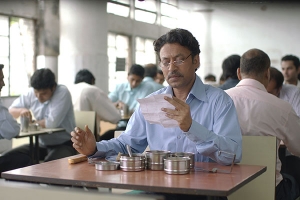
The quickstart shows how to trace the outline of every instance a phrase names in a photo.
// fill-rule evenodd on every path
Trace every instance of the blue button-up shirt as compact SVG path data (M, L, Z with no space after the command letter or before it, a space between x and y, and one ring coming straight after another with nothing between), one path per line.
M222 90L209 85L204 85L197 75L195 82L185 102L190 106L191 116L193 120L190 128L188 132L183 132L179 127L171 128L165 128L159 124L151 124L146 121L139 108L135 112L130 119L126 129L118 138L114 138L108 141L102 141L97 143L98 155L102 152L117 152L127 153L125 146L127 144L131 146L133 152L143 152L148 144L151 150L167 150L173 152L191 152L195 153L195 161L202 162L208 162L212 160L222 164L231 164L233 156L231 154L236 154L236 158L235 162L240 162L242 154L242 140L241 131L237 116L236 110L232 99ZM168 86L150 95L161 94L173 94L172 87ZM223 151L228 153L219 153Z

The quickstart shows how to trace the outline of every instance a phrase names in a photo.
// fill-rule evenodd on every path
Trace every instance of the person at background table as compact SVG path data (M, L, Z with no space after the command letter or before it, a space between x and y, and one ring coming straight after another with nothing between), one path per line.
M200 51L199 44L195 37L188 31L184 29L174 29L154 41L154 48L160 62L160 66L169 85L151 94L151 95L162 94L171 94L173 98L165 97L165 100L174 106L176 110L164 108L162 110L166 116L177 121L179 126L171 128L165 128L159 124L151 124L145 120L139 107L136 110L131 117L126 129L118 138L114 138L108 141L96 142L90 130L86 132L78 128L71 132L73 144L74 148L80 153L94 157L103 156L110 153L114 154L123 153L127 153L125 146L127 144L131 146L133 152L143 152L149 144L150 150L167 150L173 152L191 152L195 153L195 161L200 162L216 162L225 165L230 165L233 161L233 154L237 155L234 162L240 162L242 153L242 137L235 107L231 98L222 90L209 85L203 84L201 80L196 74L200 64ZM200 199L202 197L196 196L188 197Z
M72 147L70 132L76 126L71 96L69 91L66 86L57 84L55 80L55 75L50 69L44 68L35 71L30 80L31 86L27 93L23 94L13 102L8 111L16 118L21 116L28 117L31 119L34 117L41 128L63 128L66 130L53 133L39 136L39 151L40 159L45 162L77 154ZM30 155L29 145L27 144L13 149L3 154L5 156L9 157L15 161L25 155ZM33 116L30 115L32 111Z
M143 82L145 82L147 84L151 85L153 87L153 91L156 91L164 87L163 85L158 83L154 80L157 74L157 66L154 64L147 64L147 66L146 64L144 68L145 70L145 76L143 80Z
M267 91L271 94L272 94L290 103L298 116L299 118L300 116L300 89L297 87L293 85L289 84L283 84L284 78L281 72L275 68L274 67L270 67L270 77L269 82L267 87Z
M300 62L298 57L293 55L287 55L281 58L281 67L284 78L284 84L290 84L300 87L300 80L298 80L298 75L300 71L299 66L300 66Z
M2 105L1 101L1 97L0 99L0 139L7 139L9 140L15 137L19 134L20 130L20 126L17 122L8 111L8 109ZM5 171L10 170L10 166L13 166L13 168L19 168L24 166L24 162L26 166L27 165L31 163L31 158L28 154L23 156L17 160L13 160L13 159L7 156L0 156L0 174ZM1 91L3 87L4 85L5 87L3 70L4 65L0 63L0 94L1 96Z
M158 69L157 72L155 79L156 82L162 85L164 84L165 80L162 70Z
M215 75L211 74L207 74L204 78L204 83L207 84L211 85L215 87L217 87L220 85L216 82L216 78Z
M278 98L273 95L268 93L266 89L269 83L270 65L270 60L268 55L264 52L258 49L251 49L242 54L240 67L237 72L238 76L241 81L233 88L226 91L233 100L238 113L238 117L242 132L243 135L250 135L275 136L277 139L277 144L278 148L281 140L285 143L289 151L294 154L300 156L300 145L299 147L300 136L299 132L300 128L300 122L299 118L289 103ZM294 194L300 191L292 191L292 187L298 190L294 185L289 185L290 181L294 182L293 177L287 176L283 177L280 173L281 167L281 163L277 153L276 180L276 199L297 199L295 198L291 198L287 195Z
M239 80L237 76L237 70L240 66L240 58L242 58L238 55L234 54L235 55L231 55L225 59L224 60L222 64L222 75L225 80L223 84L218 87L222 89L225 90L234 87L239 83Z
M8 109L4 106L2 105L1 98L0 99L0 139L9 139L9 140L15 137L19 134L20 130L20 126L17 122L8 111ZM1 91L2 89L5 85L4 80L4 76L3 71L4 65L2 64L0 64L0 97L1 95ZM1 168L1 164L0 166Z
M95 77L90 71L86 69L82 69L77 72L75 79L75 85L69 88L72 98L73 106L74 110L85 111L95 111L97 115L97 125L98 129L100 120L106 121L115 124L121 119L120 113L119 111L105 93L99 88L95 86ZM100 130L98 130L99 134Z
M153 87L150 85L146 84L143 80L145 72L145 70L142 66L137 64L133 64L130 69L128 73L127 82L119 84L116 86L115 90L110 93L109 93L108 97L110 98L112 102L114 102L116 107L120 109L123 109L124 103L128 107L130 114L134 111L138 104L137 99L140 99L145 97L154 91Z

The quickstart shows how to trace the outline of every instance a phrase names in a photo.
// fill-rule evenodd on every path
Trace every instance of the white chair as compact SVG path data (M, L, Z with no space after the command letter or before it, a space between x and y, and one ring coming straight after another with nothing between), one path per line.
M275 198L276 177L275 173L276 169L276 160L277 150L276 137L270 136L243 136L242 142L242 159L241 164L258 165L267 166L267 171L261 175L232 194L228 196L228 200L239 200L241 199L246 200L250 199L261 200L274 200Z
M95 137L98 142L99 135L97 131L96 122L96 115L95 111L76 111L78 110L74 111L75 119L76 126L84 130L85 130L85 125L88 125L89 129L93 132L94 132Z

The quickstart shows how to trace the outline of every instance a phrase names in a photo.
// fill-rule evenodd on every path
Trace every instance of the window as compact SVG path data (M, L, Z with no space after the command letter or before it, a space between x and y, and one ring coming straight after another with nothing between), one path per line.
M124 17L129 17L130 9L130 4L129 0L114 0L112 1L107 3L107 13L110 13Z
M135 0L135 20L148 23L153 24L156 22L157 15L157 11L156 2L155 0L141 1Z
M156 64L156 56L153 45L154 40L141 38L142 37L136 37L136 50L135 55L136 59L136 63L141 65L145 65L151 63Z
M3 70L5 78L4 80L6 85L1 92L1 96L15 96L21 94L28 89L30 83L29 82L30 78L34 71L35 67L34 59L35 53L34 51L35 47L35 42L34 21L29 19L15 17L1 16L0 14L0 63L5 65Z
M117 84L128 81L127 80L127 73L130 66L130 50L129 46L130 41L128 36L116 34L114 33L109 33L108 36L108 52L109 74L109 91L113 91L115 88Z

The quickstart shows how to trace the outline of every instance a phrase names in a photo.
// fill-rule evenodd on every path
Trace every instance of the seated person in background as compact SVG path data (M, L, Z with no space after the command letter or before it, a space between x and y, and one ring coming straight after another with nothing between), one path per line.
M111 100L113 102L114 102L117 108L122 109L124 104L128 107L130 113L132 113L135 109L138 103L137 100L145 97L154 91L153 86L149 85L144 82L142 82L144 77L145 71L145 69L140 65L135 64L133 65L132 65L128 73L128 82L119 84L116 86L115 90L111 92L108 96Z
M239 80L237 76L237 70L240 66L240 58L242 58L238 55L231 55L224 60L222 64L222 69L223 71L222 75L225 80L225 82L221 85L218 87L224 90L234 87L239 83Z
M219 86L223 85L225 81L224 75L222 73L219 79Z
M293 55L287 55L281 58L281 65L282 71L284 78L284 84L290 84L300 87L300 80L298 80L298 78L300 62L298 57Z
M211 85L215 87L219 86L218 85L217 81L216 83L216 79L215 75L211 74L209 74L205 76L204 79L204 83L207 84Z
M1 97L0 99L0 139L9 139L9 140L15 137L19 134L20 130L20 126L17 122L9 113L7 108L3 106L1 102ZM24 166L24 162L26 166L27 165L30 164L31 160L31 156L27 155L22 156L19 160L15 160L12 158L5 156L0 156L0 178L2 172L7 171L11 169L10 166L13 166L13 168L19 168ZM0 64L0 93L1 95L1 90L3 86L5 86L4 80L3 69L4 65Z
M65 131L56 132L51 134L47 134L39 136L39 151L40 159L44 160L45 162L77 154L72 147L71 137L69 133L75 126L74 112L70 93L66 86L62 85L57 85L54 73L49 69L44 68L35 71L30 80L31 86L27 93L22 95L13 102L8 111L16 118L20 116L28 117L32 120L31 111L37 122L42 128L64 128ZM28 144L27 144L8 151L1 155L8 157L13 160L19 160L25 155L30 155L30 149ZM7 168L13 169L14 167L7 164ZM24 163L25 167L29 163Z
M147 64L147 66L146 64L144 68L145 70L145 76L143 80L146 84L152 85L153 89L153 91L156 91L164 87L164 86L158 83L154 80L157 74L157 66L154 64Z
M90 71L86 69L81 69L83 70L78 71L75 78L75 85L69 88L72 98L73 106L74 110L85 111L95 111L97 116L97 124L98 130L99 128L99 124L100 120L106 121L115 124L121 119L120 113L119 111L105 93L99 88L95 86L95 78ZM99 132L101 131L97 130L99 134Z
M146 84L148 83L143 81L145 70L141 65L133 64L128 73L128 82L120 84L116 86L115 90L108 95L112 102L114 102L117 108L121 110L126 110L130 116L134 111L138 103L137 100L145 97L155 91L151 84ZM117 125L117 129L109 130L100 136L100 140L108 140L114 137L114 132L117 130L125 130L129 119L122 119Z
M281 72L275 68L274 67L270 67L270 78L269 83L267 87L267 91L271 94L272 94L290 103L298 116L299 118L300 116L300 89L297 87L293 85L289 84L283 84L284 78Z
M165 80L162 70L158 69L155 79L156 82L162 85L164 85L162 84L166 81Z
M290 152L296 155L300 156L300 145L299 147L300 136L299 132L300 128L300 122L299 118L289 103L278 98L268 93L266 89L269 82L270 59L266 53L258 49L250 49L242 55L240 67L238 70L238 76L241 81L233 88L226 91L233 100L238 113L238 117L242 132L243 135L250 135L275 136L277 139L277 144L278 148L281 140L285 143ZM292 194L291 188L298 190L296 187L289 184L291 179L285 178L280 174L281 164L277 154L276 179L276 199L296 199L296 197L290 198L288 195ZM296 194L300 191L292 191Z
M79 152L85 155L93 155L93 157L103 156L107 153L127 153L125 146L126 144L130 145L134 153L142 153L149 144L150 150L167 150L173 152L191 152L195 153L195 162L215 162L229 166L234 158L228 154L236 154L236 163L241 160L242 137L233 101L226 93L219 89L212 86L203 84L200 78L196 75L196 71L199 67L200 63L199 52L200 54L199 43L189 31L182 29L174 29L162 36L154 42L154 48L160 61L160 66L169 85L161 90L155 92L150 95L163 94L171 94L173 98L165 97L166 101L175 106L175 110L172 109L162 108L162 112L168 117L177 121L179 126L171 128L165 128L159 124L151 124L146 120L138 107L131 117L126 129L118 138L114 138L108 141L96 142L91 131L86 131L77 128L71 133L74 148ZM190 195L182 195L182 199L202 199L201 197Z

